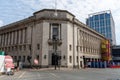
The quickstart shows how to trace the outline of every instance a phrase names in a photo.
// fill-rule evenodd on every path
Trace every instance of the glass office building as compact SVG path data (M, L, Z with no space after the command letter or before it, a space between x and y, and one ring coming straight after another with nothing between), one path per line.
M115 33L115 27L113 18L110 10L106 11L90 14L89 16L86 20L86 24L91 28L102 34L108 39L109 39L112 45L115 45L116 44Z

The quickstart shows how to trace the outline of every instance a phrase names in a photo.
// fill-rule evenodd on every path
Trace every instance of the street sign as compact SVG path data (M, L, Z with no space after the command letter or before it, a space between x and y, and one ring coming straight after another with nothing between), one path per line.
M14 68L13 60L11 56L7 55L6 57L5 55L5 68Z

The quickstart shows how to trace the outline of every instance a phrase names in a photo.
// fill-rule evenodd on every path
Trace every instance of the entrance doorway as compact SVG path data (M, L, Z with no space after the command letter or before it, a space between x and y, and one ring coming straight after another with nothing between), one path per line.
M54 64L58 65L58 56L53 53L52 56L52 60L51 58L52 65L56 65Z
M83 66L82 65L82 61L80 61L80 65L81 69Z

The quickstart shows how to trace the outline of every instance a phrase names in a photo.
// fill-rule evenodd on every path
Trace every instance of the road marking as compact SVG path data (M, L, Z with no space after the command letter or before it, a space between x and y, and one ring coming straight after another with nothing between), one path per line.
M49 73L52 75L57 78L59 78L61 77L56 75L53 73Z
M18 78L18 79L22 77L25 73L25 70Z

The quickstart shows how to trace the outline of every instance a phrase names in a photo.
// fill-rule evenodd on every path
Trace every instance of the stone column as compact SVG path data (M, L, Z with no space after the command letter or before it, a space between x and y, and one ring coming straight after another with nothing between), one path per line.
M17 31L19 32L18 44L20 44L21 40L21 30Z
M16 40L17 36L16 37L17 33L15 30L14 35L14 44L16 44Z
M23 42L23 30L22 28L21 33L20 44L24 43Z
M11 45L13 45L13 36L14 32L12 32L11 35Z
M5 42L5 34L3 34L2 46L6 45L4 44Z
M4 37L4 46L6 46L7 38L7 34L5 32Z
M25 29L23 29L22 41L23 44L25 41Z

